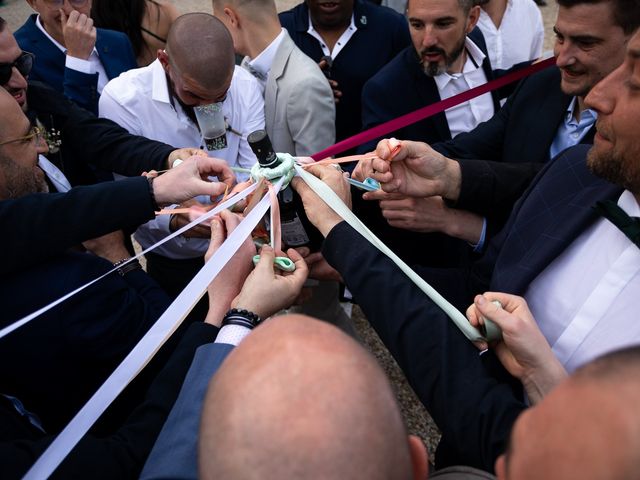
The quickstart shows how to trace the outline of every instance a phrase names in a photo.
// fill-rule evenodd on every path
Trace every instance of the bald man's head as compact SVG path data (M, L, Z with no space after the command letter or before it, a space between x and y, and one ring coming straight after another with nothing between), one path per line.
M201 425L199 455L200 477L204 479L324 478L347 479L407 479L412 477L411 455L407 436L397 404L386 377L374 360L359 344L333 326L307 317L292 315L268 321L249 336L227 359L211 383L206 399Z
M173 84L175 92L185 105L198 105L217 102L224 98L231 82L235 65L235 58L232 38L225 26L217 19L211 15L203 13L189 13L181 16L174 21L168 35L165 51L158 51L158 57Z
M555 479L578 478L584 480L608 478L623 479L637 478L640 467L640 415L637 410L640 403L640 348L635 347L610 354L598 359L579 370L569 379L554 390L539 404L523 413L514 425L507 453L496 463L496 472L499 479Z

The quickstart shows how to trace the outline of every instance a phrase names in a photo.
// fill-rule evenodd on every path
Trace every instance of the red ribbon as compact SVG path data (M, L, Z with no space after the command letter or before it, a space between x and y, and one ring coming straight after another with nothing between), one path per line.
M555 58L551 57L522 69L509 73L499 78L446 99L422 108L379 125L341 141L311 156L316 161L325 159L361 145L367 142L383 137L388 134L465 102L484 94L500 88L528 76L538 72L555 64Z

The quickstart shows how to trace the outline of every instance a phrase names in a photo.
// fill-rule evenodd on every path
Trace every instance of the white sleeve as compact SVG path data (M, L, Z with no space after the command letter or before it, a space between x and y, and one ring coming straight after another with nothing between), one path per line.
M142 127L139 122L139 116L135 114L135 108L126 104L118 99L114 93L115 87L113 82L119 79L114 79L107 84L102 93L99 100L99 117L106 118L112 120L130 133L136 135L142 135Z

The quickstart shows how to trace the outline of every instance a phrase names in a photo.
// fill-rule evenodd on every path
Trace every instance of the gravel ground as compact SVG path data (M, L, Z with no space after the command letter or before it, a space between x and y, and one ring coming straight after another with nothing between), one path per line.
M409 432L418 435L425 440L430 452L434 452L439 438L439 433L428 414L413 392L396 363L381 342L374 331L370 328L360 309L356 307L353 311L353 321L365 345L373 352L388 375L398 398ZM5 4L0 7L0 14L8 23L12 30L17 29L32 11L25 0L5 0ZM557 13L557 6L555 2L549 1L549 5L541 9L545 25L545 51L553 48L553 34L552 29ZM182 13L197 11L211 12L211 0L171 0ZM288 9L298 4L298 0L275 0L279 11Z

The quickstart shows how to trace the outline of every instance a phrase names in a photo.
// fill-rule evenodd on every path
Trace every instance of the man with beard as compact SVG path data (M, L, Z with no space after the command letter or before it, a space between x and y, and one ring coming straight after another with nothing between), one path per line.
M0 323L3 328L109 271L120 261L131 255L121 246L114 245L107 259L70 249L79 243L121 228L131 228L153 217L159 206L186 200L200 194L219 195L234 181L233 174L224 162L206 157L193 158L151 182L143 177L71 189L68 193L39 194L48 190L42 172L38 166L38 156L48 150L39 129L32 126L12 96L0 88L0 111L3 121L0 126L0 222L3 228L2 243L4 255L0 280L0 300L4 308ZM155 321L169 304L167 296L142 270L138 262L120 267L118 273L107 276L99 283L43 314L36 320L1 340L0 361L6 367L0 373L2 392L11 392L39 414L42 426L50 433L59 430ZM226 184L202 181L201 176L218 175ZM131 404L125 400L119 413L126 414Z
M98 118L70 101L62 94L39 82L27 81L33 65L33 58L31 54L20 49L4 19L0 16L0 85L11 94L33 124L43 129L51 148L39 160L41 168L45 171L51 191L64 191L73 186L91 184L97 182L95 168L105 171L114 171L123 175L136 176L145 171L168 169L177 158L186 158L201 151L196 149L175 149L168 145L131 135L112 121Z
M491 242L485 256L470 269L422 269L418 272L462 312L475 297L474 309L502 326L505 340L526 329L525 346L534 344L528 364L514 365L499 341L492 347L509 372L527 385L530 369L542 355L570 373L601 354L640 343L640 326L637 321L637 296L640 289L640 252L636 217L640 215L640 146L636 128L640 118L640 33L631 38L624 63L592 89L583 104L598 114L594 147L575 146L548 163L514 209L504 230ZM319 201L302 183L297 185L310 220L327 236L322 250L328 262L339 271L369 320L400 364L425 406L444 432L437 458L441 465L451 461L489 468L505 445L510 426L523 405L518 406L518 388L508 397L496 385L497 379L506 378L490 352L479 361L471 345L453 325L443 311L414 286L395 265ZM378 158L372 162L378 180L408 196L423 191L429 183L430 149L422 144L405 141L390 166L387 160L391 150L388 140L378 144ZM556 370L557 379L548 376L533 384L543 396L565 374ZM393 295L379 295L393 284ZM455 378L455 372L465 371L464 381ZM503 309L488 302L495 299L501 300ZM487 380L487 371L495 372L496 378ZM523 295L527 305L511 296Z
M546 162L567 148L580 143L592 144L596 112L584 105L584 99L593 86L622 63L626 44L640 24L640 3L636 0L594 1L576 0L559 0L558 16L554 29L556 36L555 48L556 65L523 80L501 110L489 121L447 142L433 145L434 149L427 149L432 181L421 197L442 197L458 209L474 211L488 219L488 232L498 231L508 216L514 204ZM418 230L429 228L439 231L447 231L433 222L422 207L422 198L387 202L383 207L384 215L397 227ZM368 176L371 172L370 164L362 164L359 176ZM366 198L375 199L377 195L365 194Z
M476 26L481 9L470 0L409 0L407 13L413 45L406 48L365 84L362 95L363 115L363 129L368 129L418 109L486 83L494 77L482 33ZM356 209L361 217L366 219L367 225L408 262L435 265L458 265L469 256L468 243L477 244L484 220L476 215L465 211L455 211L445 208L441 198L426 198L421 200L421 208L430 210L424 215L435 224L442 221L444 233L464 240L452 240L444 235L431 233L426 229L417 232L396 227L397 215L404 214L403 205L414 200L378 192L374 199L381 203L356 201ZM426 119L393 132L391 136L408 140L416 140L432 143L448 140L490 119L499 108L499 91L493 91ZM358 149L363 153L375 149L376 142L369 142ZM416 250L411 244L430 245Z
M180 146L206 145L193 112L195 107L212 104L212 108L221 108L227 125L227 130L222 137L223 143L210 147L210 155L224 160L231 166L250 168L257 161L246 140L247 134L265 127L264 102L259 84L255 78L245 70L234 65L235 58L232 37L221 21L206 13L194 13L180 16L173 24L168 36L166 50L158 50L158 59L147 67L132 70L109 82L100 99L100 116L111 119L134 134ZM210 229L200 226L187 234L201 238L180 237L166 243L147 256L147 270L171 296L177 296L203 265L203 256L209 245ZM145 248L156 243L183 224L185 218L179 215L159 217L140 227L135 234L136 240ZM238 178L245 179L247 174L239 174ZM199 202L208 202L207 198L200 198ZM203 306L202 315L207 311Z

